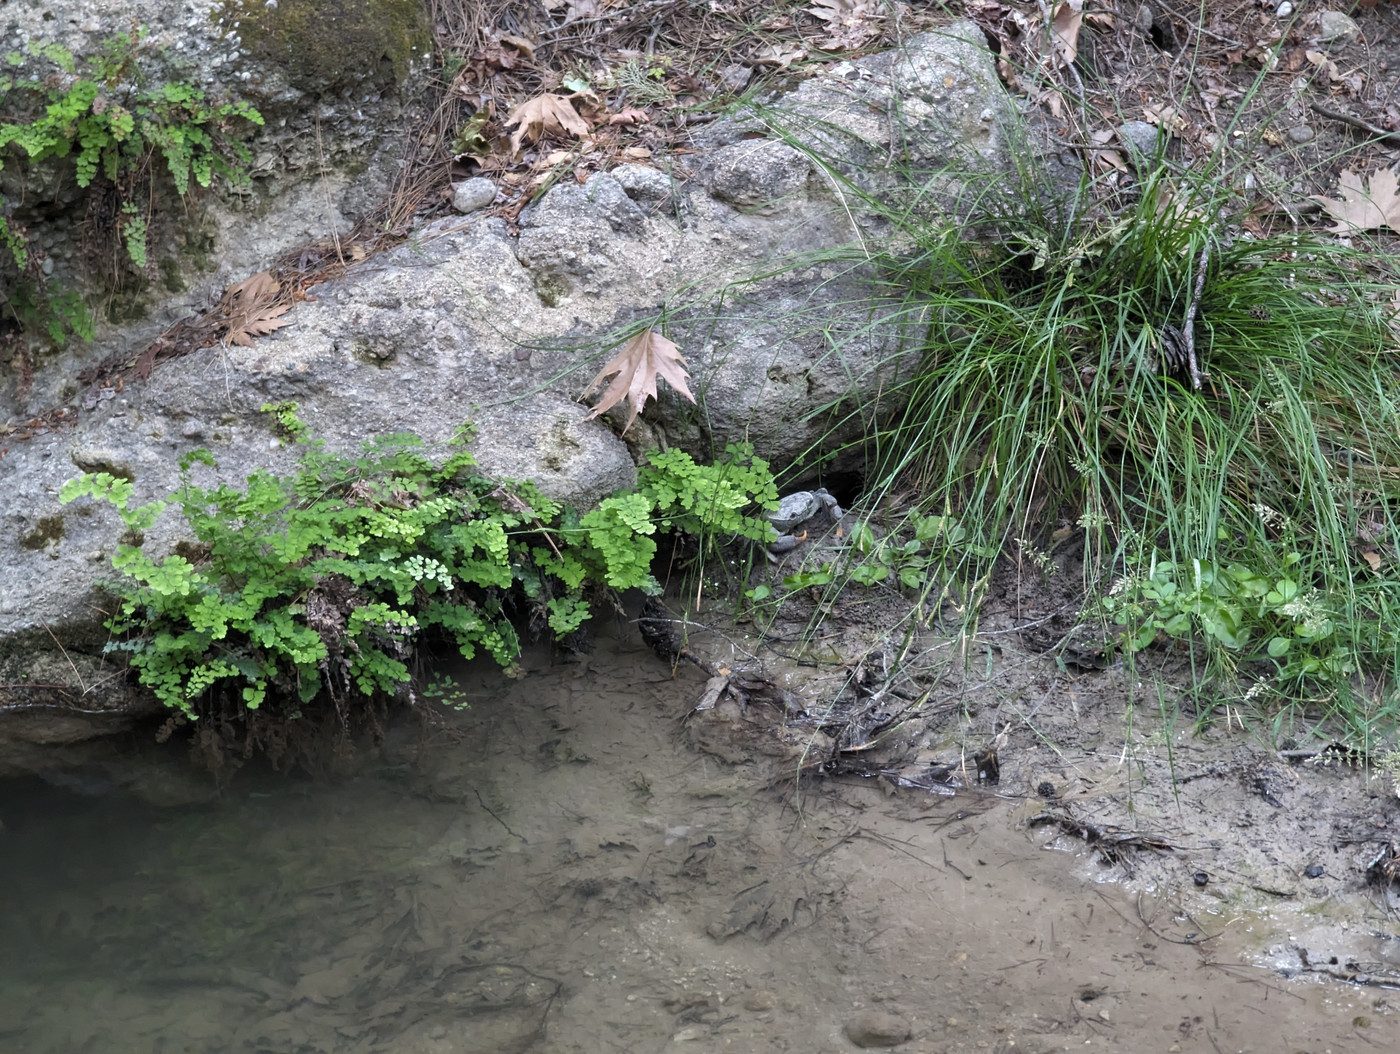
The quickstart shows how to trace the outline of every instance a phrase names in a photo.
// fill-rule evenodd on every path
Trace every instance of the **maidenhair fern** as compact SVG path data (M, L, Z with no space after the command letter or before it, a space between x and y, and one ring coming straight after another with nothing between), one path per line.
M180 485L173 496L201 549L155 560L138 544L120 544L113 559L121 605L108 627L118 636L109 649L127 653L140 681L168 707L195 718L210 699L228 700L230 688L250 710L275 697L309 702L325 691L339 700L397 693L411 682L407 660L414 644L430 631L451 639L467 659L484 652L504 667L515 662L521 645L510 613L522 603L536 606L555 635L573 633L591 615L586 591L598 588L660 590L651 573L656 531L677 528L703 535L768 539L772 528L752 511L777 501L772 473L747 447L731 447L722 463L702 467L680 451L653 455L636 490L614 495L583 516L550 500L530 484L493 479L477 470L460 433L448 458L433 459L417 436L399 435L369 441L357 458L334 454L309 436L290 404L265 407L301 446L301 468L290 477L257 470L242 487L197 485L191 478L196 464L215 465L207 450L183 458ZM114 505L130 537L149 530L170 502L133 505L132 483L100 472L77 477L63 486L62 502L88 496Z

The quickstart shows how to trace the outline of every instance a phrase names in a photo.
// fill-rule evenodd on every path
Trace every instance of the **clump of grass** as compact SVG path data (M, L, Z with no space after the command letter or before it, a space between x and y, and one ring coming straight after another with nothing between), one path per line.
M960 544L944 545L921 590L920 602L953 586L971 620L991 569L1014 545L1046 548L1077 534L1083 548L1085 611L1117 629L1128 653L1173 638L1187 643L1198 697L1300 704L1339 719L1364 738L1393 687L1400 648L1400 534L1396 520L1400 491L1400 350L1386 306L1394 294L1394 271L1384 258L1304 233L1251 235L1218 167L1179 175L1166 166L1143 178L1131 200L1112 200L1087 182L1054 196L1034 170L1015 180L967 177L963 198L940 210L930 197L897 208L867 195L863 203L895 225L894 249L875 259L881 296L898 298L902 324L918 332L919 366L901 390L881 396L904 409L866 434L868 510L898 494L912 516L958 524ZM1186 369L1171 367L1173 331L1192 331L1204 378L1198 390Z

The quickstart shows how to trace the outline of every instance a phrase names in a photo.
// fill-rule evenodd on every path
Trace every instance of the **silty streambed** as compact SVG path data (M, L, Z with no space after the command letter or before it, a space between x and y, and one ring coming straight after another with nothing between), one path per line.
M685 745L680 723L701 687L694 671L672 672L639 646L600 639L597 651L576 661L532 653L518 683L474 666L463 671L474 705L436 733L401 728L352 780L331 784L243 778L214 806L158 812L116 795L82 798L36 784L0 788L0 1049L10 1054L213 1052L460 1054L853 1050L852 1037L928 1054L957 1050L1308 1051L1400 1048L1400 996L1382 989L1283 979L1253 960L1286 939L1290 920L1262 915L1190 914L1179 900L1092 881L1096 869L1081 844L1018 823L1019 799L983 791L940 797L853 782L767 788Z

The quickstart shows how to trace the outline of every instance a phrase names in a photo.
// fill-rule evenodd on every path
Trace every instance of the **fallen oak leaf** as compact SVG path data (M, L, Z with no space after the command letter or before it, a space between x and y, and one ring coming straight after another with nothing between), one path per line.
M281 292L280 283L266 270L228 287L221 303L227 329L223 337L228 343L251 347L254 337L265 336L291 322L281 317L291 310L291 303L275 304Z
M1378 169L1369 178L1369 187L1364 183L1361 176L1347 168L1339 175L1340 201L1319 195L1311 195L1337 223L1327 230L1332 233L1351 233L1388 226L1400 234L1400 179L1394 169Z
M587 134L589 126L579 115L567 97L547 92L513 107L505 122L505 127L518 126L510 141L512 153L518 153L522 144L527 138L533 143L546 135L571 135L579 138Z
M643 409L648 398L657 398L657 376L661 377L682 396L692 403L696 401L688 386L689 377L684 368L684 361L676 344L649 328L635 335L600 371L585 389L585 394L595 388L607 375L616 374L587 418L596 418L626 398L630 406L630 413L623 429L624 434Z

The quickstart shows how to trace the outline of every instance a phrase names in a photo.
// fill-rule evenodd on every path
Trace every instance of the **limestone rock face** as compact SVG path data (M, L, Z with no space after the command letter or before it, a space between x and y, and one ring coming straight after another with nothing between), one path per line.
M717 149L711 161L708 188L711 196L740 208L762 206L778 207L783 200L800 191L812 172L812 164L806 154L784 143L760 139L731 144Z
M549 496L583 508L635 480L635 447L660 442L708 459L741 440L783 470L814 448L836 449L859 435L865 419L899 407L898 385L918 364L920 325L871 291L867 248L889 228L849 192L854 185L896 193L909 168L944 170L952 156L966 156L970 171L1010 170L1007 130L1016 120L974 26L917 37L899 51L836 65L754 112L706 129L690 155L560 182L520 214L516 229L482 211L423 224L409 241L315 287L284 319L290 324L248 346L215 347L166 363L120 392L69 392L65 423L7 446L0 520L0 742L49 743L107 732L151 707L101 655L104 598L97 590L122 527L111 509L84 500L59 507L58 489L79 471L108 471L132 480L137 503L171 495L181 454L200 446L212 452L219 467L199 480L240 482L255 469L288 470L293 460L258 407L288 400L332 449L350 450L378 435L409 430L440 446L467 420L479 430L473 451L488 474L533 481ZM617 346L642 325L659 326L685 356L698 406L665 388L623 441L605 418L590 421L582 390ZM375 142L387 138L396 108L381 81L328 79L319 98L309 82L267 71L263 90L324 107L376 106L363 129ZM139 14L160 26L159 12L186 11L185 48L232 47L212 27L216 4L138 0ZM151 336L139 325L120 329L50 367L49 394L55 397L87 361ZM186 535L179 517L168 513L146 537L148 552L165 554ZM305 187L289 179L265 216L298 212ZM73 19L97 18L110 4L77 0ZM270 70L277 50L246 48L256 69ZM34 31L33 7L20 0L18 23ZM948 201L959 191L950 177L939 177ZM166 307L177 318L187 301L177 296ZM288 238L305 236L308 226L291 223Z
M259 111L265 124L229 123L251 153L248 182L236 187L223 180L178 200L161 171L150 183L156 201L148 237L149 273L125 275L119 290L94 291L87 225L94 194L77 186L68 163L49 161L33 166L13 155L0 172L0 208L31 235L30 251L58 287L88 291L101 304L96 342L39 364L31 390L21 395L0 384L0 419L36 412L69 398L73 365L91 365L112 352L141 349L178 318L189 315L230 282L241 280L289 249L344 235L383 200L398 170L404 128L418 101L420 86L414 74L430 60L432 39L421 0L103 0L8 0L0 17L0 53L24 56L45 45L60 45L73 55L80 69L120 34L142 26L145 34L134 50L135 76L149 86L173 83L195 87L212 103L244 102ZM5 69L26 77L28 66Z

